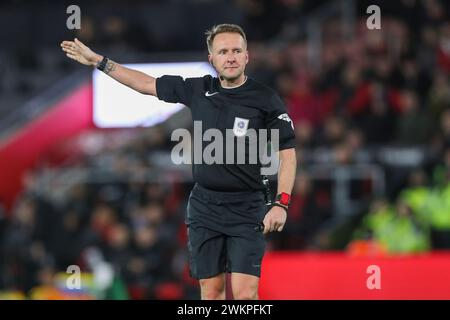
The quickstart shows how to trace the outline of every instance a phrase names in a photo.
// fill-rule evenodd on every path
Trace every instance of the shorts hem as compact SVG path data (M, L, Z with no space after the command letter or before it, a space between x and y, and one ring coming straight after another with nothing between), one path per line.
M247 270L233 268L232 270L228 270L227 273L240 273L248 275L252 275L257 277L260 278L261 276L261 271L250 271L250 272Z
M216 276L228 272L225 270L223 271L221 271L212 273L196 275L191 274L191 277L197 280L206 279L208 279Z

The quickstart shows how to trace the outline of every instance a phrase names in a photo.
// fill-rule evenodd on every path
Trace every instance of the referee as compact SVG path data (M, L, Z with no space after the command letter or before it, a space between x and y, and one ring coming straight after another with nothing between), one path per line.
M185 222L188 228L189 263L191 276L199 280L202 299L225 299L226 272L231 273L231 286L234 299L258 299L258 287L265 246L264 233L282 231L287 218L287 211L296 171L296 163L293 125L279 96L271 89L246 76L244 72L249 59L245 34L241 27L231 24L220 24L207 31L208 60L218 73L218 79L209 75L199 78L186 78L166 75L158 78L125 67L103 56L96 54L76 38L72 41L62 41L61 46L68 57L85 65L94 66L119 82L141 93L155 96L167 102L184 104L190 108L193 121L201 121L203 132L212 128L224 133L232 129L236 138L244 136L251 129L278 130L278 146L280 165L278 169L278 189L275 201L268 211L266 204L266 185L261 174L261 159L254 163L247 162L249 153L245 153L246 163L193 163L193 174L195 185L190 194ZM205 145L199 149L203 152Z

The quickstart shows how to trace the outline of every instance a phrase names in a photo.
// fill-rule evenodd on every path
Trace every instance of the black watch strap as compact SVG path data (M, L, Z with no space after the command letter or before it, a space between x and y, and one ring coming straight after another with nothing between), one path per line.
M282 208L285 209L286 213L288 213L288 207L285 206L279 203L275 202L271 205L273 206L277 206Z
M105 71L104 70L108 61L108 58L105 56L104 56L101 62L97 64L96 68L101 71Z

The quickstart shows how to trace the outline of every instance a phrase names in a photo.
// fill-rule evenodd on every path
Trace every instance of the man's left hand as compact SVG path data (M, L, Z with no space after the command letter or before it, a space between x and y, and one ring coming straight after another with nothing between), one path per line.
M283 229L286 222L287 216L287 215L286 211L282 208L278 206L273 206L265 216L264 221L263 219L264 229L263 233L266 234L266 233L276 231L281 232Z

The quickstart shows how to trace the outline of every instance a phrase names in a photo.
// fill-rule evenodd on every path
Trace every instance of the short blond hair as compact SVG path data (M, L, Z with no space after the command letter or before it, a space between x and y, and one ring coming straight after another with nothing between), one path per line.
M211 54L212 50L212 47L213 41L216 35L222 33L236 33L240 34L243 38L246 45L247 45L247 41L245 33L242 28L238 25L234 24L218 24L220 25L215 25L210 29L205 32L205 34L207 37L206 39L208 50Z

